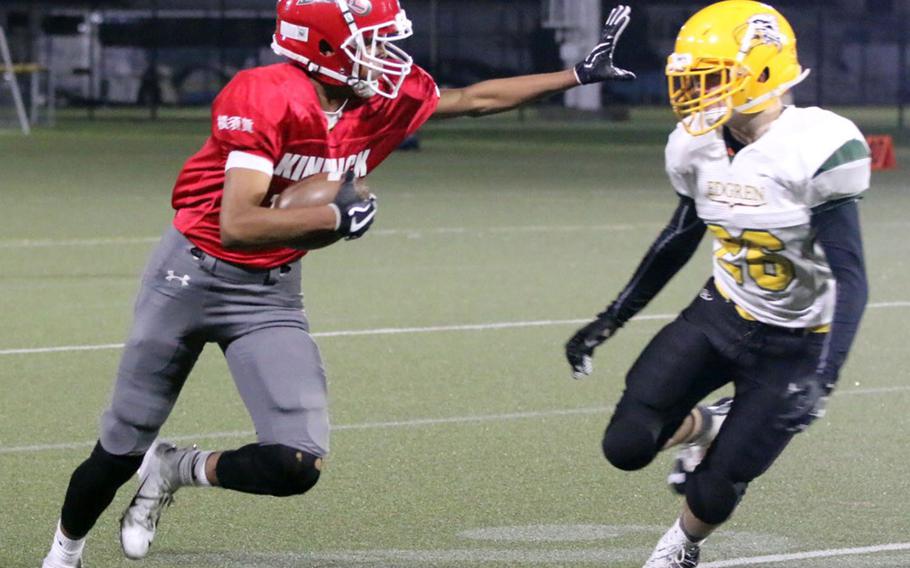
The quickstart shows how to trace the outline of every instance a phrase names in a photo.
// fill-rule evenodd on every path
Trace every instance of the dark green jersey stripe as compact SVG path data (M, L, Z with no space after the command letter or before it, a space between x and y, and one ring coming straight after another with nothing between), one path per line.
M857 139L853 139L845 143L826 160L814 175L814 177L848 163L870 157L869 150L863 142Z

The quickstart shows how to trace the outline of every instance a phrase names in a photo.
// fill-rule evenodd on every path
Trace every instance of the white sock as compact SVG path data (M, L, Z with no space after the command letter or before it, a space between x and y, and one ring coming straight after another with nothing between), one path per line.
M62 554L67 558L77 558L81 556L85 543L85 537L75 540L68 537L62 532L60 522L58 522L52 546L52 550Z
M206 475L206 464L208 457L214 452L208 451L198 451L194 457L193 475L194 485L202 487L209 487L211 484Z
M706 539L694 540L688 536L682 526L681 519L682 518L678 518L671 531L678 531L681 538L690 543L698 545L702 544Z
M176 464L177 470L177 482L180 487L190 486L203 487L212 486L205 474L205 463L208 456L213 452L191 449L181 453Z

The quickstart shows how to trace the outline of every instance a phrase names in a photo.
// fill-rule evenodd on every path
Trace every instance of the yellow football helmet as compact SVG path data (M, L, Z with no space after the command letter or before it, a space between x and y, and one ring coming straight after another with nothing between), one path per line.
M688 132L697 136L718 128L728 121L734 111L748 114L760 112L772 106L775 100L808 76L809 70L803 70L798 61L794 31L783 15L767 4L750 0L727 0L710 5L692 16L680 30L675 46L675 52L669 57L666 69L671 106Z

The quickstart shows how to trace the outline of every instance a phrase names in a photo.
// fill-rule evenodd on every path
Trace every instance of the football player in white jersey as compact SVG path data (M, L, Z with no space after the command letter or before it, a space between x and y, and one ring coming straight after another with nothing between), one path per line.
M713 275L691 304L651 340L628 374L624 392L603 438L604 457L621 470L637 470L649 464L660 450L676 443L710 444L702 459L689 460L685 474L685 504L682 514L658 544L644 568L692 568L698 565L701 543L734 512L750 482L767 470L793 437L822 415L858 328L868 295L857 202L870 183L869 148L854 123L826 110L785 106L781 97L809 74L798 63L795 34L786 19L770 5L748 0L731 0L713 4L695 14L681 29L667 67L671 104L680 120L666 147L666 168L680 205L622 293L593 321L578 331L566 345L566 354L576 378L590 373L593 350L642 309L692 256L706 231L714 237ZM720 405L727 418L715 434L700 423L713 413L693 407L713 391L732 382L736 389L732 405Z

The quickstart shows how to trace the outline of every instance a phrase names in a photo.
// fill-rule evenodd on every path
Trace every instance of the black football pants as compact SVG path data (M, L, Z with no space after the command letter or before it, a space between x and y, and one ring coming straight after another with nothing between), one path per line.
M617 455L623 469L637 469L648 464L677 430L696 404L717 389L731 382L736 386L734 403L723 427L697 471L706 470L742 488L768 469L794 436L770 426L780 410L780 403L791 381L814 370L824 343L825 334L803 329L782 328L744 319L737 312L734 305L721 295L711 279L700 294L677 318L658 333L641 354L627 375L626 388L607 429L604 451L610 441L626 440Z

